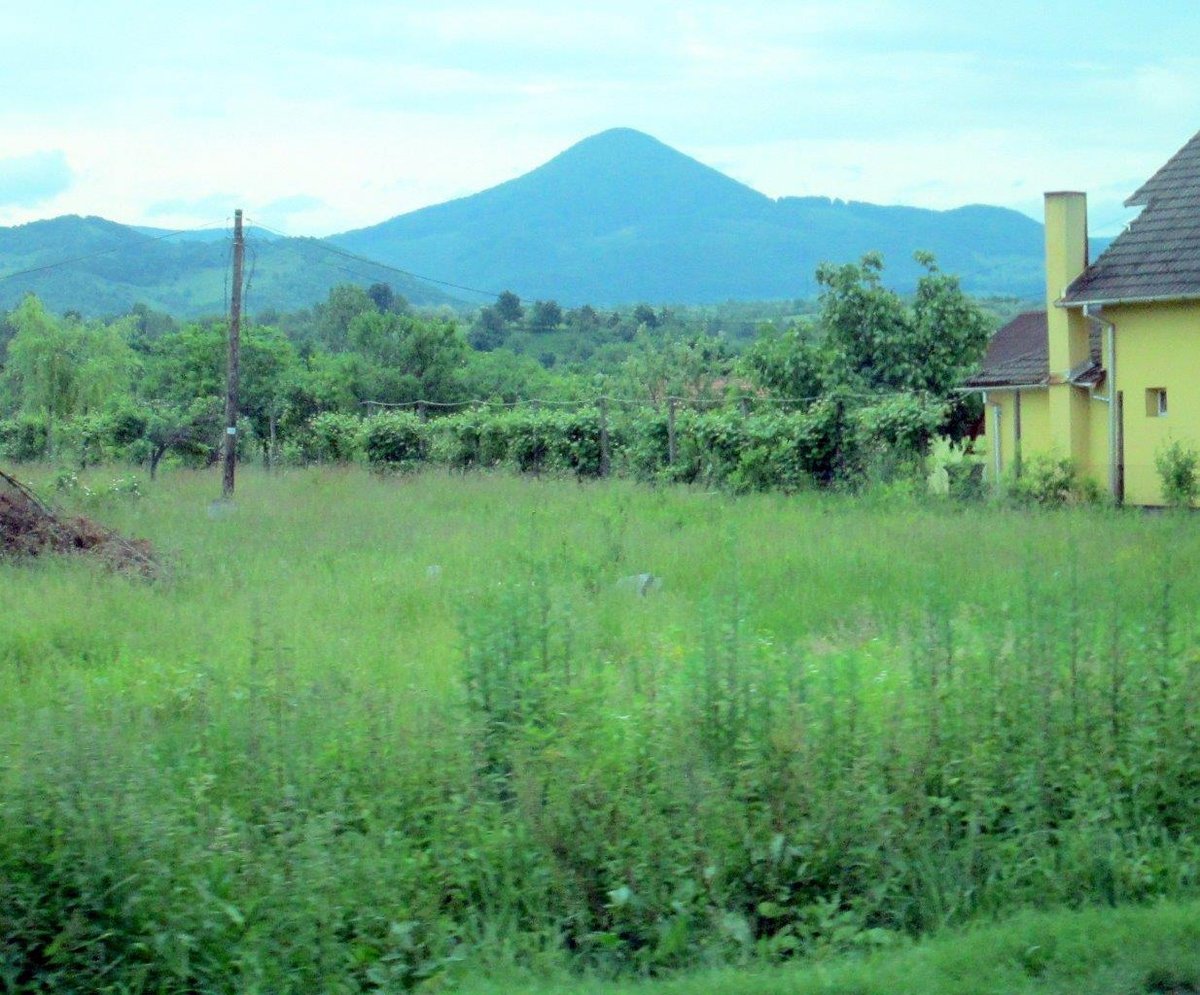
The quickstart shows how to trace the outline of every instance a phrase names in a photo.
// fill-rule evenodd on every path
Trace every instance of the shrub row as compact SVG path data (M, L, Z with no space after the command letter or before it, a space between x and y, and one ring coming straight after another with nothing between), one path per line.
M884 476L918 458L945 419L945 406L915 398L890 398L864 407L831 395L801 412L680 411L676 419L673 455L669 413L655 407L616 412L605 418L598 407L472 410L424 421L411 412L385 412L365 418L330 411L309 419L303 432L285 440L270 457L287 465L364 462L378 469L410 469L427 462L462 470L507 467L522 473L570 474L591 479L605 473L603 436L607 430L609 471L643 481L672 481L748 491L773 489L794 490L815 484L852 483L873 475ZM54 428L55 453L81 466L120 459L140 463L149 460L149 418L138 411L122 410L76 418ZM41 459L48 450L48 429L44 419L24 417L0 422L0 456L19 461ZM256 446L267 456L268 440L254 437L246 425L244 456ZM176 454L193 463L204 449L189 437L188 452ZM214 438L210 450L216 453L220 439Z
M597 406L575 410L522 408L502 411L474 410L425 421L408 412L389 412L362 419L329 412L311 420L307 439L284 447L285 462L366 462L375 467L405 469L427 462L462 470L507 467L523 473L573 474L583 479L604 474L604 435L607 431L610 471L644 481L673 481L727 487L735 490L796 489L810 485L858 479L883 463L897 464L918 457L945 418L943 405L904 398L856 408L830 397L801 412L742 413L734 409L678 412L675 427L675 448L672 460L670 417L663 409L645 408L605 418Z

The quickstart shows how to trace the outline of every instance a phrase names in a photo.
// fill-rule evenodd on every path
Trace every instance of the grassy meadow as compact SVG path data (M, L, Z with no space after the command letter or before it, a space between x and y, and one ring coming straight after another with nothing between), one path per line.
M63 504L154 544L168 568L151 584L76 558L0 563L0 992L319 992L500 989L478 978L581 978L580 990L624 991L634 979L682 973L663 990L875 991L858 965L751 989L722 971L824 963L832 956L921 958L912 940L1037 909L1091 908L1087 922L1160 924L1164 951L1195 946L1194 905L1096 912L1200 895L1200 570L1200 533L1189 516L1080 509L1041 513L816 494L749 496L484 474L389 476L323 468L277 474L242 471L235 507L214 506L219 476L174 470L133 496L74 490ZM1198 990L1200 964L1163 953L1170 984L1140 974L1128 991ZM1007 938L1051 930L1024 918ZM52 471L25 467L22 478L47 486Z

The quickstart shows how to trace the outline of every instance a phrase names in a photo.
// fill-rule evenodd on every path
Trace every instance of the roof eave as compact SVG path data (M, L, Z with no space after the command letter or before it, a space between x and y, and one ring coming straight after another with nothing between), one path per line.
M1036 389L1046 388L1050 385L1046 379L1036 381L1020 382L979 383L967 380L962 387L956 389L962 392L969 392L1001 390Z
M1154 295L1140 297L1088 298L1081 298L1071 299L1063 298L1055 302L1055 306L1066 309L1085 306L1102 307L1125 305L1181 302L1195 301L1200 300L1200 291L1186 294Z

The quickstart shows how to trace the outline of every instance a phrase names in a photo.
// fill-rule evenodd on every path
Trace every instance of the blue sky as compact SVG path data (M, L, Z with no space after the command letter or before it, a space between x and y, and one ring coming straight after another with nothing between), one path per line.
M1152 3L862 0L737 3L616 0L575 9L560 1L412 3L374 0L229 2L43 0L7 17L0 75L0 226L71 212L167 227L221 223L237 205L267 224L298 234L330 234L479 190L526 171L591 133L617 126L636 127L772 196L811 195L942 208L982 202L1009 206L1037 216L1046 189L1084 189L1090 194L1093 232L1113 232L1130 216L1120 202L1200 127L1200 3L1164 0Z

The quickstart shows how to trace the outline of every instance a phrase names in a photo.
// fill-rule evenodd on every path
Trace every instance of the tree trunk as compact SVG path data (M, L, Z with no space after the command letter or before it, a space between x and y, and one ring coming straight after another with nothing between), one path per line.
M158 466L167 448L165 444L153 447L150 462L150 480L155 481Z

